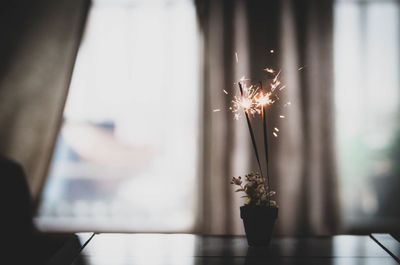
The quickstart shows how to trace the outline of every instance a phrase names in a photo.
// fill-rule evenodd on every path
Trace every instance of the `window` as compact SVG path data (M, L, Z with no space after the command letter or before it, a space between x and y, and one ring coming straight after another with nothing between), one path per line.
M342 199L344 221L348 229L356 231L368 226L370 230L378 231L399 229L400 211L397 203L400 199L400 194L398 190L400 186L400 169L398 165L400 154L400 53L400 2L395 0L380 1L368 0L346 1L336 1L335 10L335 75L338 157L341 181Z
M189 231L193 229L196 203L195 188L196 178L199 110L197 78L197 30L195 8L191 0L96 0L92 4L84 36L78 55L64 113L64 120L51 165L37 220L38 227L45 230L102 231Z

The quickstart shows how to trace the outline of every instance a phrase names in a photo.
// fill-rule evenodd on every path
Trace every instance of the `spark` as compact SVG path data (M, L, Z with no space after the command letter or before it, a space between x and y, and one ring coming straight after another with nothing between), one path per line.
M275 82L279 81L278 78L281 72L281 70L279 70L279 71L276 75L273 80L273 82Z
M227 91L223 89L223 92L228 95L228 92Z
M304 69L303 65L302 67L300 67L299 66L298 71L300 71Z
M246 79L245 76L243 76L239 79L239 82L245 83L243 82L248 81L251 79ZM234 84L236 84L235 82Z
M241 104L245 111L248 111L252 106L252 102L251 100L247 98L243 98Z
M282 83L278 80L276 81L271 83L271 91L273 91L278 87L280 87L278 86ZM280 88L279 90L281 90Z
M272 54L275 52L272 48L269 52Z
M243 96L237 97L239 96L234 96L233 100L232 101L232 105L229 109L234 113L236 113L243 109L246 112L254 116L256 114L261 114L261 110L259 106L260 106L258 100L260 99L259 97L260 93L259 88L252 85L248 87L248 86L245 85L245 81L240 83L243 84Z
M287 87L285 86L283 86L279 88L279 91L283 90L283 89Z
M283 115L278 116L281 118L285 118L285 116Z
M273 135L276 137L278 137L277 133L273 132Z
M289 102L285 103L284 106L285 107L292 105L291 104L290 100Z
M271 93L267 93L264 95L262 91L260 91L259 95L260 96L256 98L257 106L264 107L265 105L269 105L273 103L273 100L271 98Z
M213 112L220 112L222 110L218 109L214 109Z
M271 90L272 92L275 91L276 87L277 89L281 83L279 79L278 78L281 72L281 69L275 76L272 81L270 85L271 86ZM281 90L280 88L279 90Z
M242 84L243 90L243 95L239 97L238 96L234 96L230 110L234 113L236 113L242 110L254 116L254 115L258 114L262 115L264 110L262 109L266 106L272 105L274 102L279 100L278 92L277 91L282 89L281 84L279 77L281 71L279 71L270 82L270 87L268 90L264 91L261 84L253 85L247 83L249 83L245 76L241 77L238 83ZM269 70L275 72L272 68L267 68L263 70Z
M239 61L237 52L235 52L236 63L237 62L238 64Z
M265 71L272 74L275 73L275 70L271 68L265 68L264 71Z
M277 132L279 132L279 129L276 127L274 127L274 130Z

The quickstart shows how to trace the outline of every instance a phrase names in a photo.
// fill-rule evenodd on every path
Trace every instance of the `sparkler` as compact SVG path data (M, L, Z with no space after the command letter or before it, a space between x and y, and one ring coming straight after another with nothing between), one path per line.
M261 176L263 177L260 160L259 157L256 142L255 138L251 124L249 114L249 110L252 110L253 101L249 99L253 99L253 97L249 98L244 98L245 94L242 87L242 85L239 81L238 86L239 84L240 93L242 98L242 102L244 102L244 105L240 105L242 106L245 113L246 118L252 142L256 157L257 161L260 171ZM252 93L251 93L248 95L256 95Z
M262 111L263 127L264 147L266 160L267 176L267 183L268 187L265 188L268 192L270 189L269 163L268 146L267 124L266 115L267 107L268 105L273 103L274 102L270 99L271 93L267 93L264 97L261 91L261 94L259 103L261 106ZM262 86L262 84L259 85Z
M239 112L243 110L245 115L253 147L256 157L261 176L263 177L259 155L253 130L250 119L250 115L253 117L258 114L262 116L263 124L263 135L265 155L266 160L267 178L265 189L270 192L271 187L269 169L268 139L267 110L269 106L273 104L278 100L279 100L278 93L286 87L281 84L279 79L280 71L276 74L275 70L271 68L266 68L264 69L268 74L275 74L270 83L269 89L265 88L265 92L261 82L257 85L253 85L247 86L245 77L242 77L238 83L240 93L240 97L234 96L232 101L232 105L229 109L234 113L234 118L239 119ZM274 127L273 136L278 137L279 128ZM286 106L290 105L290 101L284 105ZM280 114L280 118L284 118L284 116Z
M238 83L240 90L240 98L234 95L234 99L232 101L232 105L229 109L233 112L236 113L242 110L242 109L247 113L251 114L253 116L256 114L260 114L261 112L259 103L257 102L257 98L259 95L259 89L258 87L254 87L253 85L249 87L243 86L244 82L245 78L242 78Z
M263 129L264 143L265 155L266 159L267 177L267 182L268 186L266 190L269 191L270 189L269 163L268 148L268 140L267 129L266 112L266 108L267 104L266 102L263 106L262 110L263 110L262 114L263 124Z
M279 93L287 86L283 86L279 78L281 71L276 71L275 69L267 67L263 69L268 74L273 76L270 80L269 86L267 85L264 89L261 81L258 85L251 85L248 78L247 80L244 75L237 83L233 83L238 85L241 96L233 96L232 105L228 108L234 115L235 120L239 120L241 111L243 111L245 115L250 135L258 166L260 171L260 174L264 179L255 137L250 118L250 116L254 117L261 114L263 123L263 135L265 155L266 161L267 179L266 183L264 180L264 187L267 192L271 192L271 187L269 169L268 137L267 111L269 106L274 104L277 101L279 101ZM272 133L273 137L278 137L279 129L274 126ZM285 107L290 106L292 102L287 102L282 106ZM236 63L239 62L238 54L235 52ZM229 94L225 89L221 90L227 95ZM271 49L268 53L273 54L275 51ZM213 112L220 112L220 109L214 109ZM279 118L285 118L285 115L279 115ZM305 67L301 67L297 69L300 71Z

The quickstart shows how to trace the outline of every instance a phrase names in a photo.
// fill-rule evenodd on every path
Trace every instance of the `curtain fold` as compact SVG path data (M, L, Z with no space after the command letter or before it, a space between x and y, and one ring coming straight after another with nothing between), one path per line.
M239 79L239 75L247 71L246 56L247 44L247 37L242 34L248 29L242 25L245 20L243 12L239 12L242 8L243 3L228 1L198 1L197 6L204 39L203 48L204 58L203 81L204 90L203 99L203 147L202 170L200 174L201 186L201 202L198 231L207 234L231 234L236 232L243 233L242 221L238 219L240 202L229 183L232 176L239 172L245 172L248 168L248 144L240 139L246 137L246 125L234 121L232 113L226 111L229 107L231 99L225 93L233 96L238 88L233 86L233 80ZM235 64L235 51L237 51L241 64ZM242 32L235 31L238 27ZM215 108L221 111L214 112Z
M61 124L64 104L66 100L69 84L76 55L82 34L88 8L90 4L90 0L50 0L28 1L9 1L2 11L2 40L0 52L2 63L0 75L0 153L17 161L23 166L27 176L34 202L38 200L44 182L59 128Z
M281 79L287 87L283 92L280 100L282 104L290 101L290 107L285 108L274 105L267 114L269 124L280 129L279 138L269 137L270 173L272 188L277 191L277 202L280 208L275 233L283 235L319 235L336 233L339 228L339 201L337 197L337 182L335 159L334 126L333 67L333 1L302 0L262 1L217 1L197 0L199 19L204 41L204 107L203 132L204 138L202 211L199 228L202 233L217 233L244 234L239 213L239 206L244 202L229 184L229 179L233 176L243 175L252 170L258 170L254 154L250 147L250 138L243 118L235 121L228 109L236 88L234 84L241 76L249 77L254 82L265 80L266 76L263 70L266 66L282 70ZM260 146L262 126L253 123ZM239 63L235 61L235 51L238 55ZM211 110L218 108L222 110L216 113ZM221 93L222 89L226 90L229 94ZM284 115L286 119L280 119L279 115Z
M283 78L288 88L285 97L292 102L290 112L287 116L287 120L282 124L282 136L280 142L277 146L277 161L275 172L278 178L280 191L278 195L282 209L281 214L281 221L278 226L283 233L308 234L332 234L340 230L338 187L335 156L335 143L333 73L333 1L301 0L303 1L285 0L282 5L282 23L280 40L282 52L281 57L282 67L286 72ZM287 212L286 208L293 209Z

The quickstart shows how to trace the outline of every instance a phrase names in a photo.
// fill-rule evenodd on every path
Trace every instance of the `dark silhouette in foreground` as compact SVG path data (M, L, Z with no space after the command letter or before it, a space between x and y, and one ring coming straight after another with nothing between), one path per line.
M41 232L36 229L33 222L33 208L30 193L25 174L21 166L17 163L0 155L0 211L1 215L0 222L0 226L2 238L2 250L0 253L4 260L9 260L8 264L38 264L71 264L81 248L79 240L75 235L46 233Z

